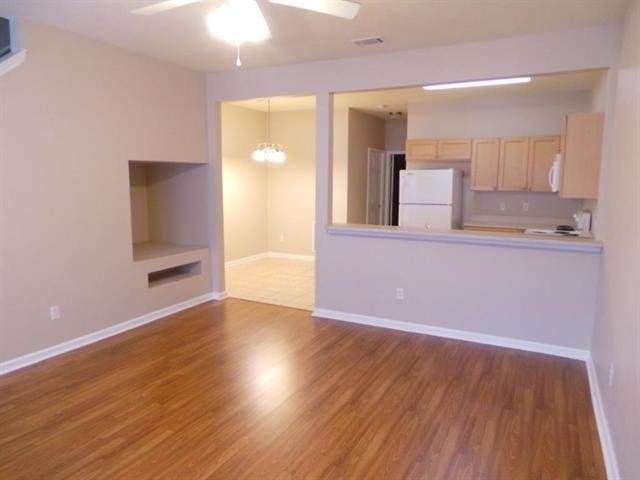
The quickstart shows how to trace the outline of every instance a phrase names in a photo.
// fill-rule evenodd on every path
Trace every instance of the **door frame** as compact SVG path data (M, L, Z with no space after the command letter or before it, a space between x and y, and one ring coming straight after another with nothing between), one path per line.
M387 170L385 182L386 189L387 189L385 197L385 221L384 225L388 226L392 226L392 200L394 192L393 189L393 174L395 162L394 155L406 155L406 150L388 150L386 152Z
M369 213L370 187L371 156L371 152L379 152L383 154L383 163L381 176L382 178L382 184L380 188L380 197L383 203L382 203L378 217L379 221L378 225L386 225L386 220L385 213L388 209L388 200L386 195L388 188L389 173L388 164L389 157L386 150L368 147L367 152L366 200L365 207L365 224L369 225Z

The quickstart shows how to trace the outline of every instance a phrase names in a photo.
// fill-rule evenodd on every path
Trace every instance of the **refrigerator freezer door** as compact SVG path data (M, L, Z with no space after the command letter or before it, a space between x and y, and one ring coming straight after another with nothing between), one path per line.
M441 229L448 230L453 228L452 222L453 210L452 206L400 204L399 221L400 226L408 227L434 229Z
M405 170L400 172L400 203L412 204L449 205L453 203L453 195L454 173L454 169L446 169L442 170Z

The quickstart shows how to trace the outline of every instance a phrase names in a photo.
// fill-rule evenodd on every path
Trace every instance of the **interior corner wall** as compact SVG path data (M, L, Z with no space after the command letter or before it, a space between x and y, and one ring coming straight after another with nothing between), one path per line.
M385 149L385 124L384 120L369 114L353 109L349 109L348 116L348 156L347 179L347 223L356 224L366 224L366 216L367 184L368 168L368 148Z
M222 170L224 221L225 261L230 261L266 252L268 248L268 238L267 221L268 215L267 202L268 188L267 165L251 161L251 155L257 144L265 141L267 132L267 115L262 112L225 103L222 103Z
M23 46L29 51L25 62L0 78L0 180L2 240L0 283L0 362L8 360L85 335L212 291L209 262L203 261L203 275L149 290L146 272L132 258L132 229L128 160L207 162L206 101L204 75L64 31L25 21L21 25ZM52 321L49 317L49 307L59 304L62 318Z
M279 165L269 165L268 170L267 227L268 251L301 255L310 255L314 253L313 237L315 225L315 110L273 112L271 118L271 140L283 146L287 154L286 163Z
M132 236L133 243L141 243L148 242L150 238L149 233L149 218L147 178L147 170L143 164L139 163L132 163L129 165L130 185Z
M637 412L640 401L640 298L637 291L640 280L640 135L640 22L640 1L634 0L630 4L625 25L617 75L615 115L613 124L611 153L607 168L606 184L606 196L600 207L604 209L602 223L606 233L606 241L601 263L598 304L592 351L604 408L618 463L619 477L625 479L640 478L640 458L637 453L640 442L640 417ZM609 382L610 369L613 369L612 386Z

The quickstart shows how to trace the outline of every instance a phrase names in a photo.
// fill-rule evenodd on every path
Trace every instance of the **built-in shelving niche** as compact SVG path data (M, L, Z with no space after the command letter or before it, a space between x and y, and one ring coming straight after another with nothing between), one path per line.
M133 258L136 262L168 257L207 248L207 164L129 161L130 198Z
M148 282L148 287L151 288L187 278L201 274L201 262L197 261L160 270L152 271L147 274Z

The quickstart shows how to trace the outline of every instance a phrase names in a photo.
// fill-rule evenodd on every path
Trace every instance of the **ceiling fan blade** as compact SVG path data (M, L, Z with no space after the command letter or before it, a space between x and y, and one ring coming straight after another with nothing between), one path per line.
M132 13L140 15L152 15L187 5L199 2L203 0L166 0L154 4L133 10Z
M360 4L356 2L347 0L269 0L271 3L283 5L335 16L347 19L353 19L357 14L360 8Z

